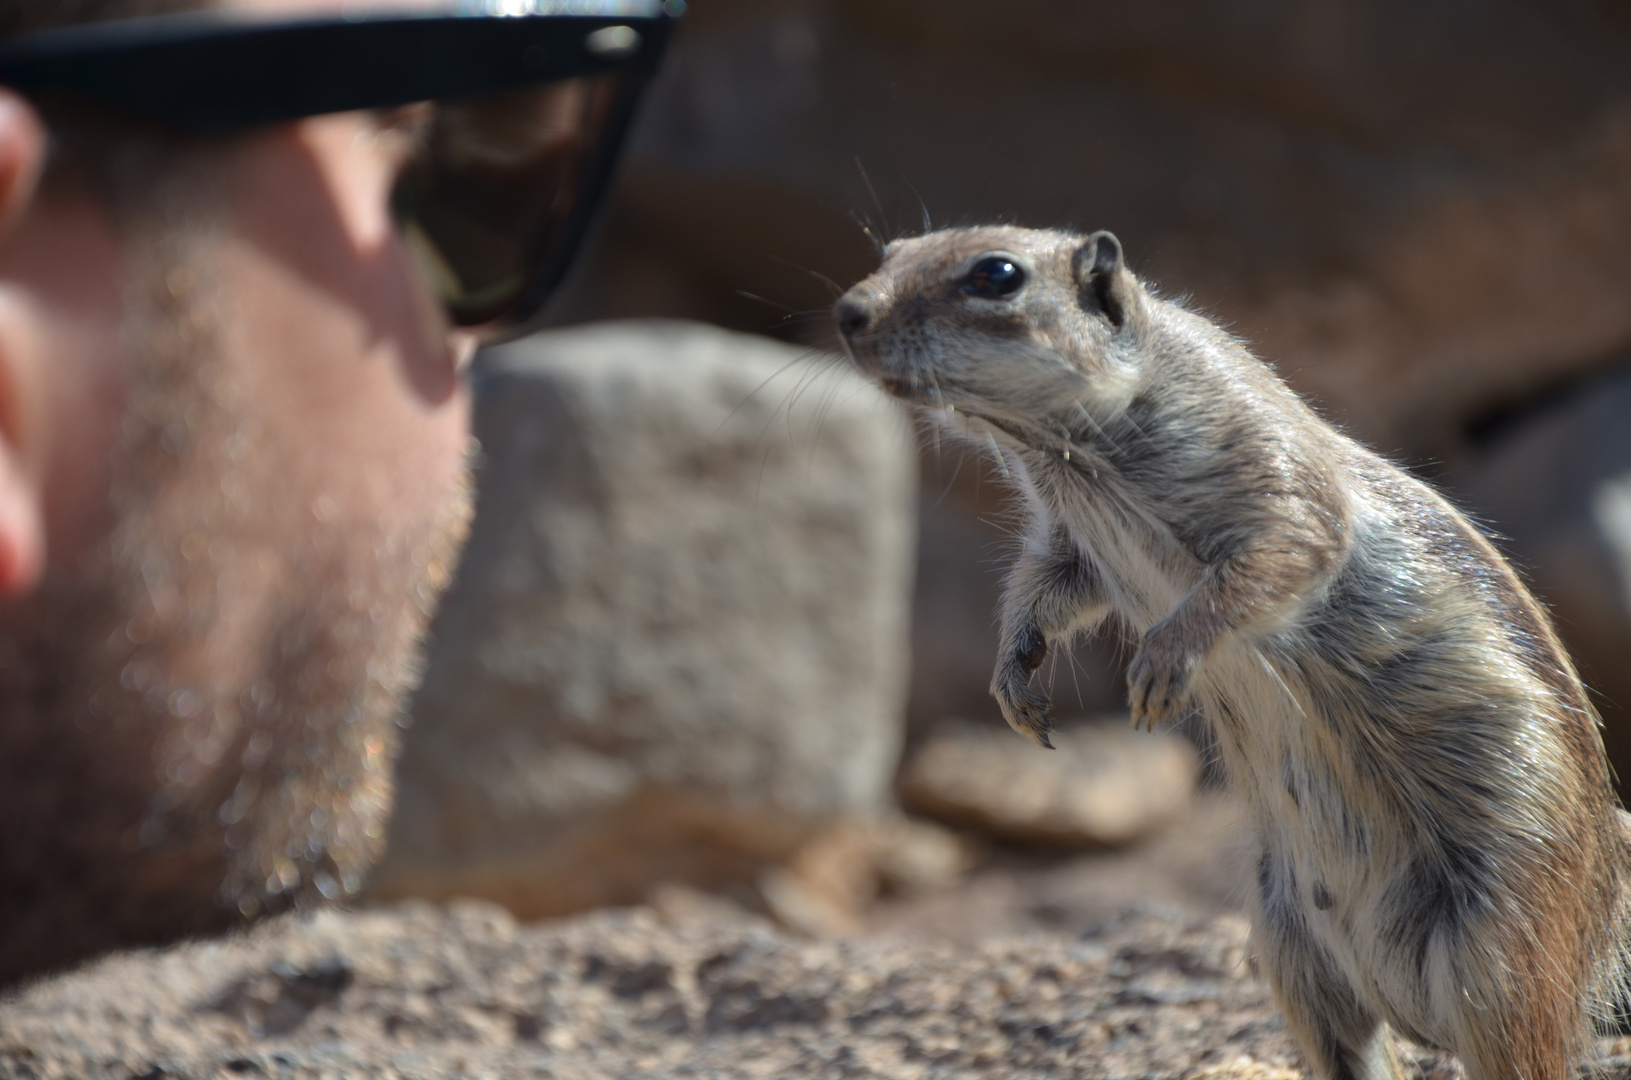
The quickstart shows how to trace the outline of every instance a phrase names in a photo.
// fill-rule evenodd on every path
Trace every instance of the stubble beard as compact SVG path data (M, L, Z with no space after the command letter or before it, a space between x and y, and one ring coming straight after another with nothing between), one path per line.
M131 262L126 342L138 362L115 457L107 529L89 562L68 575L51 570L33 596L0 612L0 983L74 962L112 947L155 944L319 901L353 897L382 853L405 697L419 681L422 634L456 561L471 515L470 483L464 478L429 520L357 520L287 489L232 358L221 347L233 299L214 284L215 233L193 197L174 213L149 212L126 240ZM247 629L242 627L244 582L262 582ZM219 655L225 635L247 646Z

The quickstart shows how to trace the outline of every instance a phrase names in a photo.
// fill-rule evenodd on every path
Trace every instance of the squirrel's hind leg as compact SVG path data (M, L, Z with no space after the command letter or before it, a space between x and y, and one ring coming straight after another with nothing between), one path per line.
M1306 916L1297 895L1297 883L1271 853L1263 853L1258 867L1259 909L1254 925L1255 952L1264 974L1268 977L1289 1027L1314 1075L1322 1080L1402 1080L1389 1029L1357 997L1346 978L1308 928Z

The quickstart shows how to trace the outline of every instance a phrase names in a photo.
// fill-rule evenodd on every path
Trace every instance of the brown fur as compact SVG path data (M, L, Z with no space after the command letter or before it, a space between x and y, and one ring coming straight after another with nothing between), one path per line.
M1471 1080L1562 1080L1586 1050L1592 1022L1624 1011L1623 890L1628 854L1593 711L1545 614L1486 538L1436 492L1327 425L1239 342L1203 318L1157 298L1125 268L1115 237L991 227L936 233L891 245L880 270L842 298L836 311L849 355L888 390L999 454L1029 517L1023 550L1007 584L993 691L1012 727L1048 744L1048 699L1030 680L1049 648L1112 614L1139 642L1128 676L1134 722L1152 725L1196 706L1213 723L1224 764L1249 805L1263 846L1258 875L1257 952L1309 1062L1322 1078L1397 1077L1389 1030L1459 1054Z

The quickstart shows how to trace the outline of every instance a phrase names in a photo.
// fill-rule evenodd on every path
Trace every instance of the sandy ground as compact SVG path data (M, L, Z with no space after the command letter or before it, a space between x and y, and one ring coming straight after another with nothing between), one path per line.
M0 999L0 1080L184 1080L376 1078L717 1078L802 1077L901 1080L966 1077L1186 1080L1300 1080L1300 1058L1248 956L1248 926L1240 909L1248 856L1229 800L1205 793L1188 821L1133 849L1061 858L998 850L960 884L934 894L885 901L872 911L860 933L837 941L799 937L726 901L683 889L662 890L645 906L526 926L487 904L413 905L278 919L232 939L116 955ZM1451 1080L1460 1070L1441 1056L1402 1046L1410 1080ZM1603 1045L1605 1080L1631 1080L1630 1042Z

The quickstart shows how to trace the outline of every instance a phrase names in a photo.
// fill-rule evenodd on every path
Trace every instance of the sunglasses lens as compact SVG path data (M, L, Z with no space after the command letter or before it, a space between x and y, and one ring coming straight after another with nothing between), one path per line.
M487 96L437 103L420 151L399 177L393 196L394 209L406 242L457 326L508 326L534 314L565 269L616 147L632 95L626 78L613 73Z

